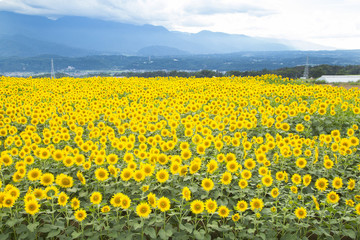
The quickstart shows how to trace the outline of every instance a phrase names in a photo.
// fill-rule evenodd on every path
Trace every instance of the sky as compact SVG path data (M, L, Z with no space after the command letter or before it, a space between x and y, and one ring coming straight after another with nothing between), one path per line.
M82 16L134 24L149 24L163 26L169 30L195 33L204 30L261 37L310 42L324 46L329 49L360 49L360 0L247 0L0 0L0 10L26 14L47 16L53 20L65 15L76 16Z

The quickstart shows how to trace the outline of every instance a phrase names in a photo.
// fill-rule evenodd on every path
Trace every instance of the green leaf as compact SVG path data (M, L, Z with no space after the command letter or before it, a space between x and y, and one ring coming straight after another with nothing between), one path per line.
M292 234L288 234L284 235L282 238L281 236L281 240L292 240L297 239L297 236Z
M56 230L54 230L50 231L47 237L50 238L54 237L58 235L60 234L58 233L62 232L58 229Z
M77 232L75 231L71 234L72 238L77 238L81 236L82 234L82 232Z
M169 238L166 233L164 229L162 229L159 231L159 235L161 239L166 240Z
M184 224L186 225L180 224L180 228L181 230L185 230L190 233L192 233L193 229L193 225L192 225L189 223Z
M141 223L134 223L133 226L134 230L136 230L142 227L143 226L143 222L139 222Z
M34 222L36 223L32 223L28 225L27 224L27 228L30 230L28 231L34 232L37 227L38 227L39 223L40 222Z
M15 219L9 219L6 223L9 227L13 227L17 222L19 220Z
M23 233L19 236L19 239L29 239L29 233L27 232Z
M343 233L344 235L349 237L353 239L357 238L356 237L356 234L353 230L349 229L343 229Z
M171 224L167 224L165 227L165 231L167 236L170 237L173 235L173 228Z
M0 239L9 239L9 234L11 233L8 233L4 234L0 234Z
M154 228L150 227L146 227L144 230L144 233L148 235L153 239L157 238L156 237L156 232Z
M259 235L262 239L266 240L266 235L264 233L260 233Z
M52 230L49 226L49 224L45 224L44 226L40 227L38 231L42 233L47 233L51 231Z
M196 230L194 230L194 237L199 240L203 240L204 238L204 234Z

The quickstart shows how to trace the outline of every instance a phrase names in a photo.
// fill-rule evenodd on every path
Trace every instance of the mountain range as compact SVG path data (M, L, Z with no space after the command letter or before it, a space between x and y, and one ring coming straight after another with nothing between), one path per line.
M188 33L168 30L162 26L144 25L138 25L94 19L85 17L67 16L61 17L55 20L42 16L27 15L10 12L0 11L0 56L5 57L12 56L27 57L45 54L52 54L70 57L93 55L115 55L160 56L175 56L199 54L219 54L246 51L272 51L297 50L291 43L275 39L251 37L245 35L203 31L196 33Z

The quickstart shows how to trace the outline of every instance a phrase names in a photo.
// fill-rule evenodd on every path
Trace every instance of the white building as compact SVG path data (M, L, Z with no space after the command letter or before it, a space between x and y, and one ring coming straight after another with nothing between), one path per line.
M360 75L324 75L317 79L318 80L324 80L329 83L338 82L355 82L360 81Z

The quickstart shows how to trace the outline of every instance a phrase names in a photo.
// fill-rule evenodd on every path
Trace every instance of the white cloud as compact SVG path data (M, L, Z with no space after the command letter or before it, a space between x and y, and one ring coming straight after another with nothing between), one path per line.
M0 0L0 10L14 11L20 13L48 16L52 18L67 15L83 16L139 24L148 24L161 25L171 30L194 32L205 30L243 34L253 36L268 37L295 40L311 41L321 44L341 48L360 48L359 36L360 26L360 19L358 15L360 8L360 0L271 0L255 0L251 1L239 0L184 0L180 1L160 0L28 0Z

